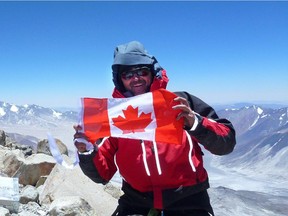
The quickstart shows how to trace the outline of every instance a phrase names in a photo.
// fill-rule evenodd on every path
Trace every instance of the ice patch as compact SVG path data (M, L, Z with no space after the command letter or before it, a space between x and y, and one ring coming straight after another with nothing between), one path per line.
M17 113L18 111L19 110L17 106L13 105L12 105L10 109L10 111Z
M53 116L59 119L61 118L62 113L56 112L54 109L53 112Z
M2 107L0 107L0 116L4 116L6 113Z
M259 106L257 109L258 114L260 115L264 112L263 111Z

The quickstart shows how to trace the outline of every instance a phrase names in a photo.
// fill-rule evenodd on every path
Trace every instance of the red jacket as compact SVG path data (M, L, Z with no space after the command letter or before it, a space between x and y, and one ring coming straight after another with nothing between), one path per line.
M133 197L130 200L135 200L135 204L160 209L169 209L181 208L178 203L175 207L173 203L186 197L191 197L201 191L206 190L209 186L207 173L203 166L202 154L200 143L209 151L214 154L221 155L227 154L231 152L235 145L235 132L231 123L225 119L220 119L211 107L198 98L185 92L174 92L180 96L186 98L189 102L191 109L198 113L198 125L194 131L188 131L183 129L183 143L177 145L130 139L109 137L103 140L98 146L98 151L89 156L80 155L80 165L84 173L96 182L107 183L113 176L118 169L124 182L122 190ZM151 87L151 91L162 87L166 87L168 79L164 70L162 79L155 78ZM124 97L116 88L113 93L113 97ZM209 201L205 200L202 207L208 209Z

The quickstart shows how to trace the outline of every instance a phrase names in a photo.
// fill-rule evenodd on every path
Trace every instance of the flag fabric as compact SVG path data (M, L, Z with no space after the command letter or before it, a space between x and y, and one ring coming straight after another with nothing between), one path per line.
M82 108L80 124L82 127L85 134L88 138L90 142L94 143L97 139L105 137L117 137L139 139L174 144L182 144L183 123L185 122L181 119L177 121L176 118L180 111L171 108L178 103L173 100L177 97L177 95L164 89L160 89L155 91L128 98L82 98Z
M66 163L66 162L63 158L61 154L54 138L50 133L47 133L48 139L48 140L50 151L56 162L61 165L68 169L72 169L79 164L79 158L76 150L75 153L75 160L70 164Z

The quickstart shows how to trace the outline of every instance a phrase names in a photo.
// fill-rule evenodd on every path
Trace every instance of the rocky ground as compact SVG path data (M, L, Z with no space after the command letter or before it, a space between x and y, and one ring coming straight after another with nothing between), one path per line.
M119 183L112 182L104 186L93 182L82 173L81 169L77 166L73 169L68 169L56 163L49 150L47 140L41 140L38 144L36 150L15 142L0 129L0 176L12 178L17 178L19 182L19 200L17 207L11 210L8 206L1 206L1 190L0 193L0 216L28 216L42 216L47 215L56 216L110 216L116 208L118 199L122 193ZM217 187L208 189L214 211L216 216L250 216L254 215L273 216L286 216L288 211L287 200L287 195L273 195L261 192L241 190L234 190L223 187ZM70 160L67 155L67 149L64 144L58 141L57 144L66 162L69 164Z
M94 183L82 173L81 169L77 166L73 169L67 169L60 165L55 163L54 159L51 155L47 146L47 140L40 141L36 152L12 140L6 135L4 131L0 131L0 173L2 177L9 177L18 178L19 182L19 201L18 206L12 209L6 206L0 205L0 216L12 215L29 216L44 215L73 215L106 216L111 214L117 206L117 200L121 194L119 185L110 183L104 186ZM69 159L67 156L67 149L63 143L57 142L58 146L63 154L65 160L69 163Z

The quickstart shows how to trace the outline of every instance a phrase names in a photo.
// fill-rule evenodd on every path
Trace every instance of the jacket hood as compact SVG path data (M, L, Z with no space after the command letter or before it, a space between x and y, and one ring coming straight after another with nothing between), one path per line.
M114 60L112 65L112 69L113 81L115 88L122 93L125 93L125 90L123 86L122 82L120 78L120 74L126 66L127 67L137 65L143 65L148 66L151 70L154 77L159 78L161 79L163 74L162 73L163 68L160 66L157 60L154 56L148 54L144 47L140 42L136 41L131 41L131 42L124 44L119 45L115 48L114 53Z

